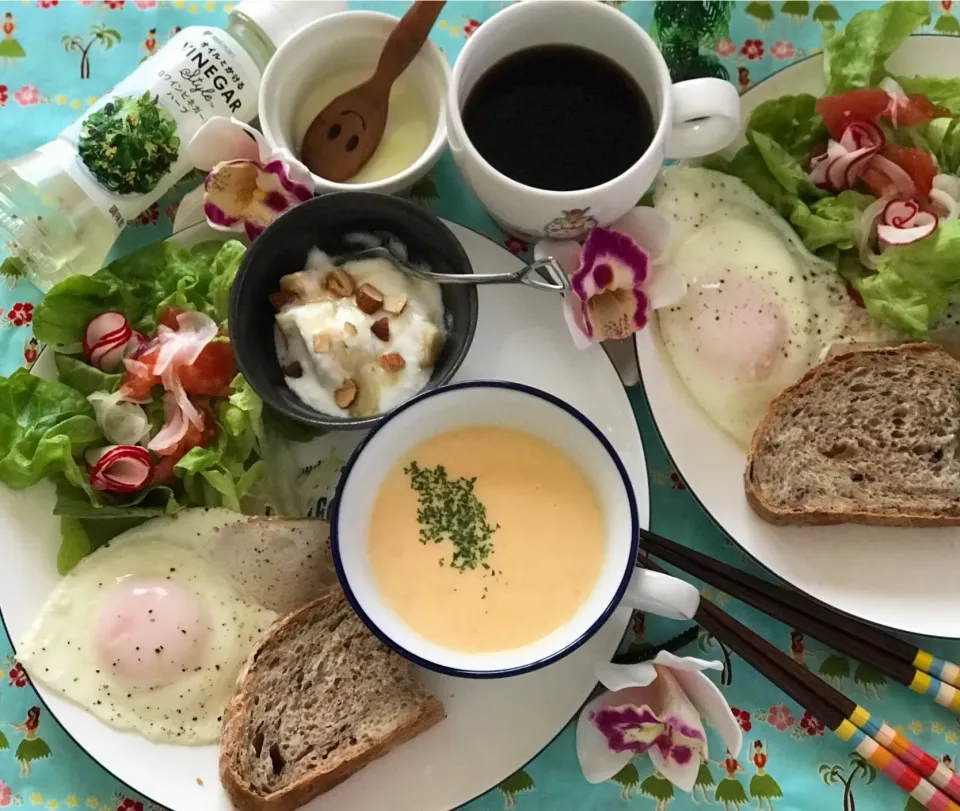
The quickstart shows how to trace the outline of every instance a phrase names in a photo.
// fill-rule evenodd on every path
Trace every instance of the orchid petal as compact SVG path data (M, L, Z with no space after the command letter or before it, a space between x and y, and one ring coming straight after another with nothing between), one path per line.
M311 172L291 151L285 148L274 149L270 157L270 162L275 161L281 161L286 170L287 174L291 182L307 187L311 192L315 191L315 183Z
M633 753L629 751L615 752L609 746L607 739L592 720L593 712L603 707L612 694L605 693L587 704L581 712L577 723L576 742L578 759L585 778L592 783L599 783L608 780L628 764L633 759Z
M742 730L737 720L733 715L727 700L717 686L703 673L671 666L671 672L689 700L700 714L708 720L721 736L727 749L733 757L737 757L742 745Z
M686 696L671 670L664 666L656 665L658 678L656 683L662 692L662 710L660 714L670 729L669 746L657 746L650 749L649 754L654 767L679 788L687 792L692 791L701 762L701 754L706 754L706 735L696 709Z
M219 163L225 160L239 160L260 161L264 159L263 150L269 151L261 134L251 127L235 119L218 116L210 119L201 126L187 145L187 157L196 168L209 172Z
M597 227L592 229L583 246L580 266L571 278L572 291L583 301L604 292L627 289L636 291L648 278L649 256L630 236L605 228Z
M679 272L671 265L655 265L651 272L651 279L644 288L649 298L649 305L652 310L657 310L677 304L686 294L688 287L687 282Z
M582 248L578 242L571 240L561 240L545 239L537 242L534 247L534 258L539 261L551 257L556 260L568 277L572 277L579 268L581 263L581 256Z
M680 657L667 651L659 651L652 661L654 665L661 665L670 668L671 671L676 670L691 672L701 672L705 670L723 671L723 663L718 660L706 660L693 657Z
M635 687L647 687L655 681L658 674L653 664L648 661L630 665L618 665L611 663L601 663L596 669L596 675L601 684L613 693Z
M664 254L671 237L672 226L670 221L663 215L651 207L640 206L632 209L607 228L629 235L646 252L652 261L656 261Z

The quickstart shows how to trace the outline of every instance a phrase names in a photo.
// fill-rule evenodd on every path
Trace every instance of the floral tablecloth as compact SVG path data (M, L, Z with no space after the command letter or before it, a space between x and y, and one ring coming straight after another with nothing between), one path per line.
M693 632L683 652L727 660L722 686L744 730L745 746L737 760L728 759L714 738L711 757L692 796L673 791L653 774L648 760L635 761L607 783L591 786L582 777L576 759L572 725L530 763L466 806L471 811L517 808L521 811L604 811L622 808L679 811L710 803L728 811L756 807L760 811L900 811L908 799L854 756L816 720L705 634ZM185 0L24 0L0 3L0 158L12 157L47 141L180 29L192 24L224 24L231 4ZM820 46L822 25L847 19L867 3L789 2L630 2L614 4L656 34L676 80L703 75L727 76L742 90ZM0 806L77 807L140 811L152 805L102 771L47 715L0 631ZM892 725L905 730L935 757L960 755L958 718L900 687L887 685L877 674L808 640L781 624L714 592L708 595ZM686 491L660 445L640 390L629 391L644 439L652 482L654 530L751 570L755 566L715 527ZM515 253L525 253L528 245L499 231L467 192L448 157L412 191L415 199L438 214L485 232ZM41 295L28 283L8 284L0 289L0 372L35 361L38 348L31 331L33 309ZM452 63L467 37L504 4L500 2L449 2L433 36ZM126 230L115 251L123 253L168 236L178 201L169 197L154 205ZM686 630L677 624L637 617L625 646L640 653ZM960 33L952 2L931 3L931 30L946 34ZM929 639L922 646L940 655L960 661L960 645ZM23 746L27 715L38 713L40 746ZM401 15L407 3L356 3ZM0 539L0 581L17 573L5 571ZM760 768L774 780L757 780ZM49 749L49 757L29 759Z

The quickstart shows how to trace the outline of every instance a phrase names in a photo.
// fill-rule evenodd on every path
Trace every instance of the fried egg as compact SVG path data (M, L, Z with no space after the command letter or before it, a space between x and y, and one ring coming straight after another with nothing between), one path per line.
M789 224L739 179L706 169L685 167L666 169L655 196L655 208L673 223L674 231L666 262L688 282L688 292L678 304L658 311L659 328L664 346L681 380L702 409L739 444L747 445L769 402L819 361L837 344L886 341L896 336L891 329L873 320L848 294L844 282L831 265L808 252Z
M135 731L154 741L184 745L208 744L218 741L221 718L241 668L254 645L282 611L292 607L287 595L295 593L298 603L314 598L334 580L326 546L329 539L326 523L249 518L223 510L188 510L170 518L156 519L120 535L81 561L57 586L18 648L17 655L31 677L54 689L116 728ZM276 601L268 599L269 592L278 594Z

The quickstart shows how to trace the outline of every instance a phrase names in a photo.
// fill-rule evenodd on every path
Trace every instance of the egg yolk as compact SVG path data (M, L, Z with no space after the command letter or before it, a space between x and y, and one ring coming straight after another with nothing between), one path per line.
M747 383L763 381L772 373L787 347L789 332L787 320L778 301L763 288L750 280L728 275L721 281L703 283L688 290L686 301L694 303L693 311L689 313L689 323L683 330L688 330L701 361L707 368L722 374L725 378Z
M95 635L97 652L102 664L119 681L132 687L153 688L173 683L185 673L191 672L201 664L212 629L208 610L200 596L173 581L162 578L129 578L119 581L102 603Z

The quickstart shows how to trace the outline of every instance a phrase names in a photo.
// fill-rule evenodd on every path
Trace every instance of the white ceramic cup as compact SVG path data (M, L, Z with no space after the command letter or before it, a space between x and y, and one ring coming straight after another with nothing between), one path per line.
M346 11L327 16L306 26L281 45L269 62L261 82L259 94L259 120L264 137L271 147L289 149L292 154L299 155L299 147L309 122L322 108L311 95L319 79L340 72L368 69L371 76L376 66L385 41L398 22L397 17L373 11ZM316 192L347 191L371 191L390 194L406 190L431 170L446 148L446 125L444 107L450 72L446 58L434 42L428 41L399 80L414 83L423 91L432 123L432 133L428 145L417 159L402 171L384 179L362 183L336 183L312 173Z
M468 39L455 64L447 98L447 131L452 153L464 180L495 220L510 231L531 237L576 238L596 225L609 225L633 208L653 182L665 159L703 156L723 148L740 133L739 96L732 83L709 77L673 84L666 64L650 34L623 13L595 0L527 0L504 9L482 24ZM637 82L651 106L657 128L652 143L639 160L624 173L596 187L572 191L548 191L524 185L495 170L476 150L465 133L461 112L473 87L484 73L507 56L530 47L548 44L566 44L584 47L612 58ZM522 128L522 120L513 125Z
M636 496L624 466L603 433L579 411L550 394L525 385L500 381L471 381L431 390L401 405L367 435L344 468L330 518L332 553L342 587L354 608L371 630L400 654L429 669L461 677L484 678L508 676L537 669L570 654L596 633L617 608L633 608L678 618L692 619L700 597L695 586L668 575L635 568L638 545L638 514ZM451 649L429 640L405 622L382 595L376 583L368 552L370 516L383 479L396 462L419 444L437 433L475 425L498 425L521 430L545 440L577 462L597 490L606 529L605 548L599 575L592 589L572 617L548 635L517 649L479 653Z

